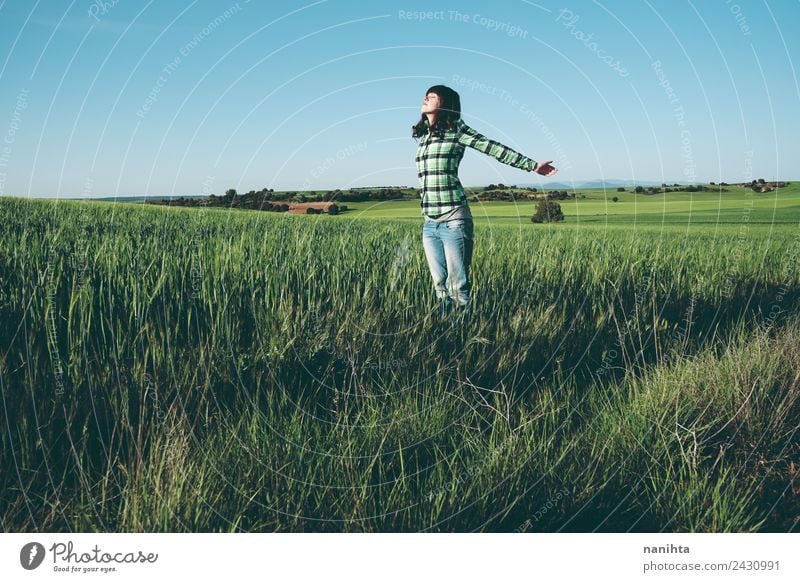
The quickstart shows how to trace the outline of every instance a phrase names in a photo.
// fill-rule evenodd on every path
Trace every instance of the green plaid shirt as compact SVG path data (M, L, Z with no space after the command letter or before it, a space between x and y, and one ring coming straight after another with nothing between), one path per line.
M487 138L465 124L463 120L459 118L457 130L446 130L441 138L432 138L430 133L425 134L419 143L416 156L416 163L421 186L421 199L422 215L437 216L461 206L467 206L467 198L457 173L466 145L493 157L501 162L526 171L533 171L536 161L523 155L500 143Z

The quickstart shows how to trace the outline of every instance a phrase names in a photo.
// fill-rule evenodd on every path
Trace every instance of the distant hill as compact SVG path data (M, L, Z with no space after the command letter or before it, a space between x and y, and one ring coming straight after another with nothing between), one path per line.
M540 184L534 183L523 183L517 184L518 187L552 189L581 189L606 188L645 186L661 186L662 183L666 183L670 186L675 184L688 185L690 182L682 181L667 181L639 180L601 179L591 180L592 181L577 182L573 184L567 184L559 182L548 182Z
M559 182L549 182L547 183L520 183L516 184L517 188L531 188L557 190L566 190L580 187L576 184L575 186Z

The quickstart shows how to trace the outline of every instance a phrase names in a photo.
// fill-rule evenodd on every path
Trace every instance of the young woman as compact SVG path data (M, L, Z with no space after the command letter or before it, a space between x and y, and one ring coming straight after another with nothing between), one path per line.
M441 314L445 314L455 308L461 316L466 312L470 301L470 289L469 268L471 263L473 243L473 221L466 196L457 174L465 147L471 147L504 163L526 171L533 171L545 176L553 176L557 171L550 161L538 162L480 134L465 124L461 118L460 98L457 92L445 85L435 85L427 90L421 108L421 118L412 128L412 138L420 138L416 156L416 163L421 186L421 205L424 218L422 232L423 244Z

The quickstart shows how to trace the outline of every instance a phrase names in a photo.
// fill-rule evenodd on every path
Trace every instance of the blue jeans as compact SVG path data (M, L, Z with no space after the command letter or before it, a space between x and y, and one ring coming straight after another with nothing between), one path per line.
M437 222L425 217L422 230L423 245L433 281L435 293L441 305L450 305L460 308L465 308L469 305L471 284L469 275L474 239L473 220L458 219L442 222Z

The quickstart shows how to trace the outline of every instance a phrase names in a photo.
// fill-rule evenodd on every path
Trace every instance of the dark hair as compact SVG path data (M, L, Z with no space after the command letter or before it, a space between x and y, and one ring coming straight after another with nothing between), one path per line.
M461 107L459 94L454 90L444 85L434 85L427 90L425 94L434 93L439 96L441 103L436 121L432 127L428 128L426 115L422 113L419 121L412 128L412 138L418 138L424 135L430 130L432 134L440 138L445 130L456 130L461 116Z

